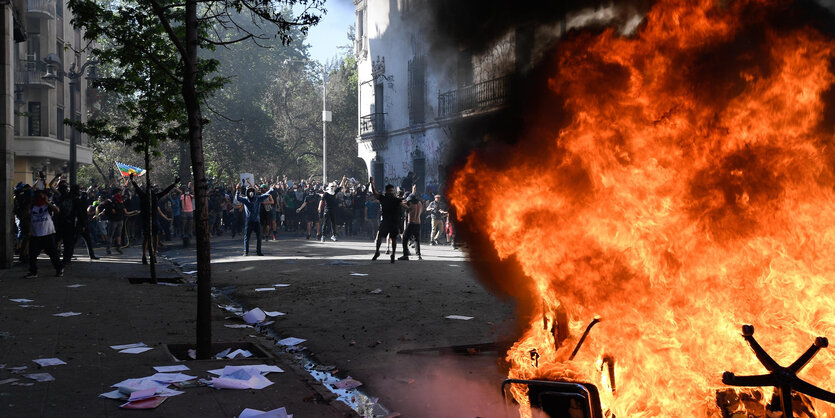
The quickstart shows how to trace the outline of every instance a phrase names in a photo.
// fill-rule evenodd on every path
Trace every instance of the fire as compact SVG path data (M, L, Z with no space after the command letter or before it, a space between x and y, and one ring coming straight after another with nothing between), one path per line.
M799 12L793 2L769 0L685 1L663 0L654 5L636 34L623 38L614 30L570 34L549 59L554 69L546 82L552 96L558 97L564 108L531 111L536 116L513 148L502 150L500 159L486 151L474 152L452 178L449 192L459 220L490 242L501 260L518 262L525 277L511 278L530 292L529 327L507 354L511 378L576 380L597 384L605 408L619 417L722 416L715 402L723 370L744 374L766 373L740 337L740 324L755 324L760 342L784 366L796 359L819 335L835 337L835 142L831 117L835 105L835 41L811 24L796 24ZM835 355L824 349L799 376L825 389L835 390ZM589 321L598 314L601 318L574 359L567 360ZM604 355L614 359L616 386L612 391ZM514 395L528 417L523 389L514 387ZM832 407L817 401L818 416L832 415ZM568 115L568 121L555 128L557 115Z

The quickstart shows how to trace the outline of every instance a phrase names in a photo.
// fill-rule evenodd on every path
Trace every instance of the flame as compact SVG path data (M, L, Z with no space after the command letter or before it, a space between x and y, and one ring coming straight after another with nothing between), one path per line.
M603 405L618 417L721 416L715 396L724 370L746 375L766 373L739 335L740 324L755 324L759 341L783 366L791 363L820 335L835 336L835 134L825 123L826 103L835 81L835 41L811 25L775 24L793 19L791 1L742 0L730 2L664 0L655 4L634 36L622 37L613 29L595 33L572 33L549 59L554 69L546 82L552 96L558 97L564 108L538 109L516 145L498 158L486 151L473 152L451 178L449 194L459 220L488 240L501 260L518 262L525 277L510 278L529 291L533 306L524 314L531 324L507 354L510 378L575 380L597 384ZM825 389L835 389L835 357L824 349L799 376ZM579 337L595 314L602 318L573 361L567 360ZM612 391L601 359L605 354L615 358L616 388ZM523 388L512 388L524 416L530 416ZM567 336L555 330L559 311L567 313ZM817 414L833 412L830 406L817 402ZM559 115L568 115L568 121L555 128Z

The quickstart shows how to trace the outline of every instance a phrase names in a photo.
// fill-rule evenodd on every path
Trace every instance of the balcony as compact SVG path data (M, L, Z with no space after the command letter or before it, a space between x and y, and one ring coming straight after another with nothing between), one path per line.
M360 136L364 138L385 136L385 113L374 113L364 116L362 116L360 120Z
M55 18L56 7L55 0L28 0L27 5L27 12L31 15L36 15L44 18L51 19Z
M511 88L511 76L502 77L463 87L457 90L452 90L438 95L438 118L441 119L489 110L489 109L502 106L506 103L510 96Z
M39 61L20 60L17 66L15 76L15 84L22 85L45 88L55 88L54 79L44 77L46 73L46 64Z

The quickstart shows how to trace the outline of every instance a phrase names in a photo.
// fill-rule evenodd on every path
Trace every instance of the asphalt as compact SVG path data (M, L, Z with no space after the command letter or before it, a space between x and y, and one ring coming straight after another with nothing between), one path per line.
M81 257L66 268L64 278L54 277L48 259L39 260L40 278L24 279L26 268L21 266L0 272L0 417L108 417L131 416L141 413L143 417L236 417L246 408L268 410L284 407L297 417L334 417L357 416L354 412L298 365L293 355L285 352L267 337L253 329L231 329L223 325L233 323L227 312L215 307L212 312L212 336L214 342L254 342L265 349L267 358L236 360L176 361L166 348L169 344L192 344L195 340L196 292L180 269L163 260L158 267L159 276L175 281L175 285L149 284L131 284L129 278L148 278L148 267L140 264L138 250L129 247L123 255L108 256L96 261ZM140 412L120 409L121 401L100 398L99 394L113 390L110 386L125 379L149 376L155 373L154 366L185 364L190 370L183 373L202 378L210 377L207 371L230 365L261 364L276 364L286 372L266 375L275 384L260 390L220 390L204 387L184 389L184 394L171 397L155 409ZM153 348L141 354L121 354L109 346L142 342ZM68 364L42 367L32 360L57 357ZM24 376L33 373L49 373L55 381L38 382ZM81 315L62 317L53 315L64 312L77 312ZM9 299L31 299L29 303L16 303ZM27 366L20 374L10 369Z

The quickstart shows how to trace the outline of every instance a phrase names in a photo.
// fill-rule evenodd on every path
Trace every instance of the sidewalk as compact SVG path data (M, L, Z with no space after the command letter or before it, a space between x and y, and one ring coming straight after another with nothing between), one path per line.
M191 369L182 373L203 378L209 377L208 370L222 368L226 365L275 364L286 372L266 375L274 384L261 390L219 390L203 387L184 389L184 394L171 397L156 409L142 412L143 417L236 417L245 408L268 410L283 407L296 417L334 417L355 416L353 412L302 370L283 351L273 359L175 362L165 349L166 344L194 343L195 337L196 292L192 285L171 286L129 283L127 277L149 277L148 267L139 264L139 249L130 248L122 255L106 256L91 262L84 255L67 267L63 278L56 278L47 258L39 260L40 278L23 280L27 268L20 266L7 270L0 270L0 382L13 378L20 379L0 385L0 417L72 416L76 417L133 415L138 412L120 409L121 401L99 398L99 394L114 390L110 386L125 379L149 376L156 373L152 366L184 364ZM256 342L268 350L275 351L275 344L252 329L232 329L224 327L226 313L215 307L213 311L212 338L213 342ZM154 349L138 354L122 354L109 346L143 342ZM163 262L157 266L158 277L181 277L170 264ZM40 368L32 359L57 357L68 364ZM50 373L56 381L39 382L26 378L23 374ZM53 315L69 311L82 313L76 316L58 317ZM9 368L28 366L22 374L12 373ZM34 300L26 303L16 303L9 300L22 298ZM74 284L85 286L67 287Z

